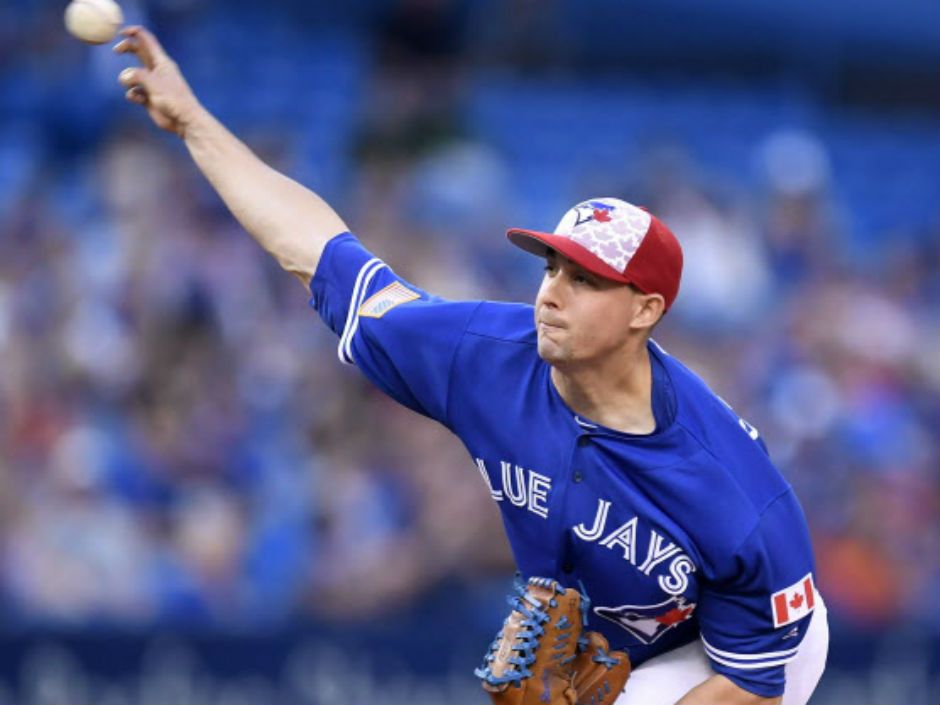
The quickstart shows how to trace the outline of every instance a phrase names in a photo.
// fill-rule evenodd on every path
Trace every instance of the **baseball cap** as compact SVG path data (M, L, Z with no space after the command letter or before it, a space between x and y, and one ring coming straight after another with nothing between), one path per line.
M553 233L514 228L507 231L508 240L522 249L540 256L546 256L546 247L553 249L593 274L619 283L631 284L646 294L658 293L664 297L666 311L670 308L678 293L683 263L682 249L677 239L665 224L647 211L620 199L605 197L582 202L567 211Z

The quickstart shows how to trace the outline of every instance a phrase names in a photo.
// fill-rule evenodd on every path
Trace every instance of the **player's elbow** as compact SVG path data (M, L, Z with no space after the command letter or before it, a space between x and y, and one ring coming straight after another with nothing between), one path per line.
M315 273L316 267L308 264L296 263L280 263L283 269L290 274L294 276L308 289Z
M270 253L284 271L295 276L308 287L315 273L322 248L306 247L292 238L284 237L274 241L269 249Z

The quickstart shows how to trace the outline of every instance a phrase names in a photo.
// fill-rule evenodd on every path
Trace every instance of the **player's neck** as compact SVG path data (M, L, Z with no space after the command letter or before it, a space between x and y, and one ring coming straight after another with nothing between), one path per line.
M595 361L589 365L560 368L552 366L551 379L560 395L572 410L587 419L612 429L633 434L649 434L655 430L656 424L652 408L652 373L648 350L644 344L639 347L625 352L600 364Z

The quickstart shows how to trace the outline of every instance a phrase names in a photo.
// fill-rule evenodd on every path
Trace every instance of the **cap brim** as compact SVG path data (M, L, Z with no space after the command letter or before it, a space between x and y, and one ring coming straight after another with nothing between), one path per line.
M544 258L550 249L556 251L577 264L587 271L600 277L624 284L630 283L629 279L582 246L564 236L536 231L519 229L511 229L507 231L507 238L516 246L530 253Z

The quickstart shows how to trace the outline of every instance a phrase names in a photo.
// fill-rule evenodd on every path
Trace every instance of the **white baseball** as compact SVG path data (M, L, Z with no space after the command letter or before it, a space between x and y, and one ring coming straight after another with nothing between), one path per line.
M94 44L102 44L111 41L116 35L118 30L123 23L123 12L115 0L72 0L66 9L64 18L66 27L70 34L87 43Z

